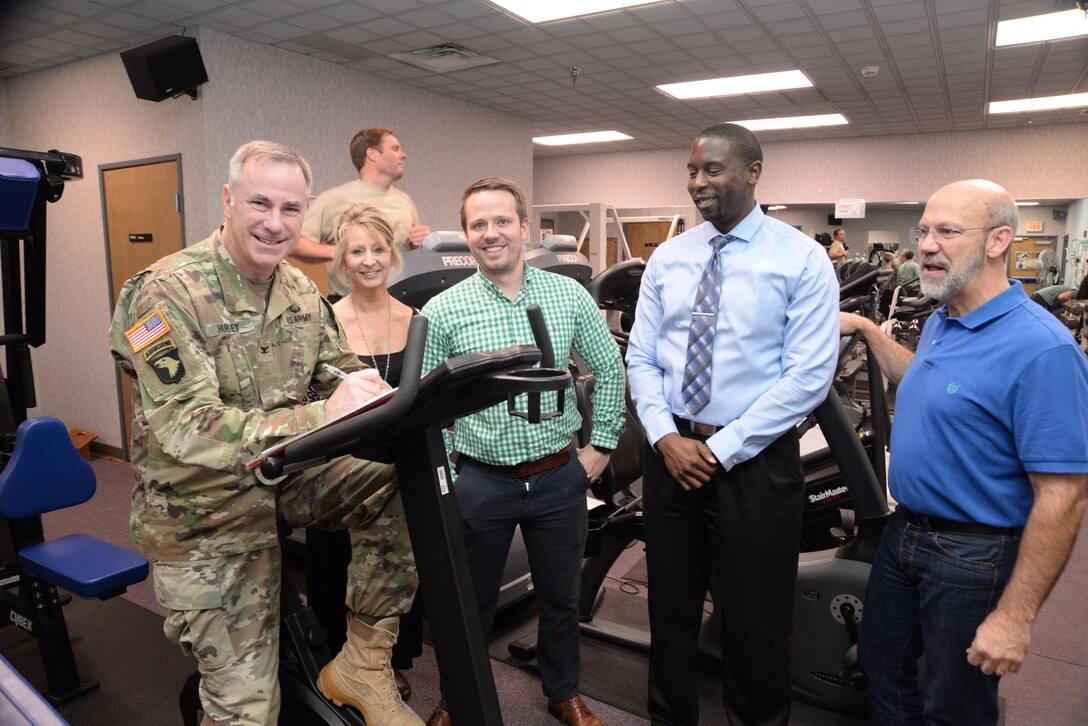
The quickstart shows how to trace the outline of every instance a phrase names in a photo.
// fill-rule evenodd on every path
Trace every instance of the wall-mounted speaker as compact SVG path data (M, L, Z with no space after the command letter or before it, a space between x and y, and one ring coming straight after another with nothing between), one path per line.
M208 81L207 73L195 38L180 36L170 36L121 53L120 54L137 98L156 102L185 93L196 99L196 87Z
M828 218L828 225L837 227L842 225L843 223L841 218L836 218L833 214L829 214L827 220Z
M1052 209L1052 214L1053 220L1058 221L1067 219L1067 210Z

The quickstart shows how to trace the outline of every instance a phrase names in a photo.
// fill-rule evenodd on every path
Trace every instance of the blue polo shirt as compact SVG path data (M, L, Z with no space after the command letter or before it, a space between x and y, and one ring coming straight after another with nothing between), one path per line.
M1030 302L1019 282L1010 280L1011 287L962 318L949 317L947 307L939 308L926 322L915 355L899 387L891 440L889 482L892 497L915 512L948 519L1004 527L1024 526L1035 497L1027 473L1088 473L1088 360L1070 334L1051 313Z

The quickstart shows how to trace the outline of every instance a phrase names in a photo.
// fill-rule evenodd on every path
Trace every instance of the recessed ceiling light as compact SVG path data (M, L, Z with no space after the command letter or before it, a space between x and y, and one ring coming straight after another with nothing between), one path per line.
M553 146L628 140L634 137L613 130L605 131L534 137L533 142L539 144Z
M1073 9L1064 11L998 22L995 43L999 47L1003 46L1055 40L1088 35L1088 19L1084 10Z
M898 202L892 202L892 204L897 205L908 205L915 206L921 204L916 201L900 201Z
M1037 201L1017 201L1016 204L1018 206L1038 206L1040 203Z
M659 85L655 87L666 94L681 100L700 98L759 93L779 90L812 87L812 83L800 70L788 71L723 78Z
M1028 111L1050 110L1088 106L1088 93L1078 93L1066 95L990 102L989 107L989 113L993 114L1010 113L1016 113Z
M821 115L744 120L733 121L732 123L745 127L752 131L758 131L801 128L807 128L849 124L848 120L841 114L827 114Z
M785 209L789 208L785 205L774 205L767 207L768 211L776 211Z
M539 0L489 0L494 4L531 23L539 23L554 20L584 16L632 7L662 2L665 0L550 0L546 3Z

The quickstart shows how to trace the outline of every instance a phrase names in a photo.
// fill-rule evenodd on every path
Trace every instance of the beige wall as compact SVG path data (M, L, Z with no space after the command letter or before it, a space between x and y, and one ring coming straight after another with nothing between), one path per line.
M862 198L872 201L924 200L939 186L958 179L984 177L1002 184L1017 198L1088 198L1088 145L1084 144L1085 123L1023 129L815 141L768 141L763 144L765 163L757 194L760 203L831 203L843 198ZM687 205L686 171L689 149L678 149L539 158L533 167L537 204L603 202L621 208Z
M350 161L348 145L353 135L364 127L387 127L393 130L408 153L405 178L396 185L413 197L425 222L435 229L459 229L459 202L462 189L483 176L502 175L519 180L532 195L532 147L529 121L369 76L283 50L254 44L213 31L200 31L200 47L211 81L201 88L208 120L206 141L207 163L214 179L225 175L227 159L240 144L257 136L284 142L300 151L314 168L314 194L352 179L357 173ZM203 190L216 218L203 225L217 223L222 192L211 183Z
M352 135L364 126L390 126L409 151L408 172L400 187L414 197L426 221L434 228L458 228L460 191L478 177L498 173L521 180L532 191L531 131L527 121L425 92L400 87L330 64L201 29L197 35L210 79L195 102L187 97L155 103L136 99L117 53L4 80L0 86L0 146L40 150L56 148L82 155L86 178L67 185L62 200L49 207L47 343L33 353L39 405L33 414L56 416L68 425L97 433L101 443L120 448L122 437L113 366L105 341L111 315L98 175L99 165L181 153L186 236L189 243L204 238L221 219L221 190L229 157L238 145L253 138L269 138L297 147L315 169L315 194L354 175L346 149Z
M136 100L118 54L109 54L6 80L11 135L3 145L32 150L60 149L82 155L85 179L66 184L62 198L47 209L47 343L32 353L39 405L33 414L54 416L69 425L97 433L103 443L120 447L121 438L114 367L105 342L110 316L110 291L107 275L98 165L179 153L183 156L183 190L189 192L204 185L204 103L187 99L159 104ZM194 233L193 219L204 219L203 194L186 195L186 232Z
M4 81L0 78L0 146L7 146L7 140L10 136L9 121L7 106L7 93Z

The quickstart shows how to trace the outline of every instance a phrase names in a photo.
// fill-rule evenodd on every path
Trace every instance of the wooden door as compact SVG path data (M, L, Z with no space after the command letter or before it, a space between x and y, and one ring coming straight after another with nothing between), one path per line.
M180 158L147 163L135 162L128 166L108 165L100 168L100 173L107 240L108 265L111 294L111 314L124 281L163 257L183 248ZM117 381L124 435L123 447L127 458L131 434L132 406L130 381L117 371Z
M322 295L327 297L328 293L328 262L314 263L310 263L304 262L294 257L289 256L286 261L298 268L312 280L318 288Z
M1029 296L1038 289L1036 263L1044 251L1055 252L1057 237L1041 237L1015 237L1010 247L1007 260L1007 273L1009 277L1018 279L1022 282L1025 291Z
M641 258L647 261L653 252L666 238L671 226L671 221L661 222L632 222L627 225L627 238L632 256Z

